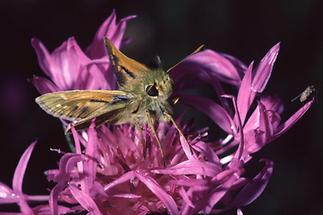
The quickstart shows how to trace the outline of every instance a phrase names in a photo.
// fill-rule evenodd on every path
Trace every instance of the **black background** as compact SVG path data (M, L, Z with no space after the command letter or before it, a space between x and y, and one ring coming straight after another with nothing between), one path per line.
M274 44L281 41L281 49L267 91L282 97L286 105L283 117L285 119L301 105L297 102L291 103L290 100L311 84L316 85L318 101L299 123L284 136L265 147L256 157L265 157L274 160L274 172L269 184L262 196L249 206L243 209L245 214L323 214L322 197L322 181L323 144L319 136L322 131L322 98L320 102L323 66L323 1L318 0L242 1L225 0L205 1L200 0L174 1L129 1L75 0L64 1L50 0L10 0L0 2L0 48L0 111L1 115L0 146L0 181L10 185L14 170L20 156L29 144L37 139L38 143L32 156L24 183L24 191L31 194L47 193L46 189L51 186L43 175L44 170L56 167L56 162L59 157L56 153L49 152L49 147L67 150L63 133L59 121L41 111L34 102L34 98L39 94L27 80L34 74L43 75L38 65L35 53L30 44L30 39L37 36L51 52L70 36L74 35L82 48L87 47L100 24L109 16L114 7L119 18L134 14L139 17L129 22L126 35L132 39L132 43L123 50L128 54L143 62L147 62L157 54L161 56L166 66L172 65L203 42L209 48L236 56L248 64L253 60L259 61Z

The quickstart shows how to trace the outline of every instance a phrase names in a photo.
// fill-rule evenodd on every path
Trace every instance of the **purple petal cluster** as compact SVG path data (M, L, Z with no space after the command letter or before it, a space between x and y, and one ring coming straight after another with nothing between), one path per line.
M48 78L34 76L32 80L34 85L41 94L45 93L57 91L79 89L114 89L116 86L115 78L111 69L103 41L104 37L107 37L119 48L123 40L123 36L126 28L127 21L135 17L133 16L126 17L117 22L116 18L116 14L114 10L111 15L105 20L98 30L91 43L87 48L85 52L83 52L77 43L74 37L70 37L60 46L51 53L45 47L40 40L33 38L31 42L37 54L39 65Z
M181 138L174 126L159 121L157 131L165 154L166 166L165 166L155 139L148 129L144 129L142 136L132 125L104 126L95 129L93 122L87 131L78 132L72 127L75 151L63 154L56 169L48 170L46 174L49 180L55 183L48 196L33 196L22 193L23 178L28 161L35 144L30 145L22 156L15 171L12 188L0 183L0 204L15 203L19 205L22 213L29 214L57 214L85 212L92 214L143 214L156 213L183 214L215 214L231 209L237 209L237 214L242 215L240 208L253 202L265 189L273 170L273 162L266 159L261 160L263 167L256 175L250 178L246 177L246 165L252 158L254 153L287 131L312 105L313 101L309 101L286 121L281 120L283 105L279 98L269 95L262 95L272 72L279 50L279 43L270 49L257 66L252 63L248 66L232 56L218 53L212 50L205 50L188 57L171 71L175 84L175 94L180 97L180 101L207 115L225 134L220 140L209 142L207 129L195 130L194 125L182 123L180 119L177 120L187 139ZM33 39L32 44L36 51L40 66L48 78L34 77L32 81L40 93L76 89L115 89L116 83L103 43L103 38L108 36L117 47L121 45L127 21L133 17L127 17L118 22L114 11L107 20L102 24L89 47L83 52L74 39L70 38L50 54L39 40ZM185 93L185 89L196 88L206 84L213 88L212 94L217 95L217 100L201 96L193 96ZM30 202L39 202L38 206L32 208ZM143 148L141 137L146 143L148 148ZM191 154L189 144L193 149Z

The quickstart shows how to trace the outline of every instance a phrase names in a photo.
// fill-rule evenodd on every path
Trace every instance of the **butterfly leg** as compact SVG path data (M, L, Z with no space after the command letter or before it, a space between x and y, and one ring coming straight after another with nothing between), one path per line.
M164 153L162 147L162 145L156 131L155 126L155 122L153 117L149 116L148 119L148 125L152 133L158 144L158 145L161 155L163 162L164 167L166 167L166 163Z
M65 132L65 138L69 147L72 152L75 152L75 148L72 140L72 135L69 131L71 130L71 124L65 124L67 123L62 120L61 121L62 121L62 126Z
M139 133L140 139L143 149L143 153L144 159L145 159L147 155L148 147L146 143L146 138L144 138L143 131L142 127L138 124L135 124L135 127L136 129Z

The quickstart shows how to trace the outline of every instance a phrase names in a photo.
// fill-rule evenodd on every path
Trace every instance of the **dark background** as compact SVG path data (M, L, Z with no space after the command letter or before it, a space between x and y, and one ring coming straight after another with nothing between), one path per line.
M323 0L242 1L234 0L198 1L191 0L183 1L129 1L79 0L60 1L54 0L10 0L0 2L0 25L1 29L0 40L0 111L1 115L0 146L0 181L10 185L14 170L20 156L28 145L35 140L39 140L30 162L24 184L24 191L31 194L44 193L50 185L42 174L44 170L56 167L56 162L59 156L53 152L49 152L49 147L67 150L63 133L59 121L41 111L33 101L38 94L33 86L27 81L33 74L43 75L38 65L35 53L30 44L30 39L35 36L41 40L50 51L57 47L70 36L74 35L82 48L87 47L100 24L115 7L119 18L134 14L139 17L129 23L126 35L132 38L132 43L124 49L128 55L147 63L155 55L160 54L166 66L172 65L203 42L209 48L237 56L248 64L253 60L259 61L270 48L281 40L281 49L267 91L282 97L286 105L283 117L285 119L301 105L297 102L291 103L290 100L311 84L316 85L318 101L312 108L287 134L264 148L256 157L265 157L274 160L274 172L269 184L262 196L249 206L243 209L245 214L323 214L323 191L322 184L323 144L319 137L322 127L322 106L323 100L319 98L322 86L323 58Z

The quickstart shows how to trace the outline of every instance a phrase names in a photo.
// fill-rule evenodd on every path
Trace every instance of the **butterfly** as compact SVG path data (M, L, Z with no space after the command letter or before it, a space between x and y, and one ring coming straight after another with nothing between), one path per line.
M155 126L158 121L171 122L178 131L181 136L185 138L172 116L173 110L172 93L174 84L169 72L175 66L166 71L161 68L151 69L135 60L128 57L118 50L107 37L104 41L109 57L110 62L114 67L118 85L118 90L76 90L47 93L36 98L36 103L45 111L49 114L55 117L72 122L71 124L78 130L86 128L90 125L94 118L96 126L106 123L115 125L129 123L135 126L141 132L142 125L147 124L158 144L162 157L164 157L161 143L156 131ZM198 52L203 46L201 46L191 54Z

